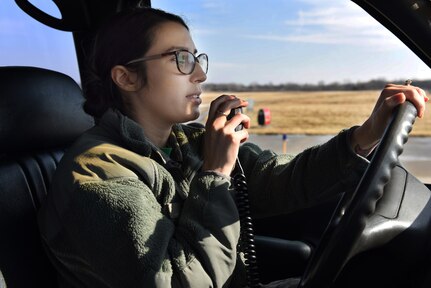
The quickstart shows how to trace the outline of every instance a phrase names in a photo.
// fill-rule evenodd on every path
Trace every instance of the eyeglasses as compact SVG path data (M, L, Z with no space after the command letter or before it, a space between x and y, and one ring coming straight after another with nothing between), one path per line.
M186 50L178 50L176 51L168 52L164 53L140 58L129 61L126 65L149 60L159 59L163 57L171 55L175 55L176 64L178 69L182 74L189 75L195 70L196 62L199 63L202 69L206 74L208 70L208 58L207 54L203 53L196 56L192 53Z

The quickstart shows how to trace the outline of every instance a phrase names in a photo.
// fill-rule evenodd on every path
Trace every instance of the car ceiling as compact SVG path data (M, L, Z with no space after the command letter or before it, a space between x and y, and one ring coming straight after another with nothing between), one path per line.
M369 14L388 29L402 41L420 58L431 68L431 0L395 0L391 1L383 0L351 0L362 8ZM117 12L128 7L137 5L139 3L148 6L152 5L150 0L53 0L59 9L62 15L62 19L55 18L41 11L27 0L15 0L18 6L25 12L35 19L42 23L55 29L73 32L75 43L81 43L76 47L80 47L84 50L86 46L82 44L84 40L90 39L94 36L94 32L103 21ZM80 51L77 48L78 63L83 63L85 51Z

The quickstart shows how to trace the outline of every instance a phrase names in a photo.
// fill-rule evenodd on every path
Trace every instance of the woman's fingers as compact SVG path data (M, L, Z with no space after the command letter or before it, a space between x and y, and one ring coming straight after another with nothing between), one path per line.
M425 108L425 102L426 102L425 98L427 97L425 91L424 91L418 87L410 86L405 86L403 92L406 98L406 100L408 100L412 102L416 108L418 112L418 117L421 118L424 116Z
M248 104L248 102L240 99L233 95L222 95L212 101L208 114L208 118L207 125L214 125L214 129L219 129L225 126L228 121L227 117L232 109L240 107L246 107Z
M366 129L360 129L367 132L361 134L360 144L367 147L373 143L381 137L391 117L394 108L400 104L404 103L407 100L412 102L418 111L418 117L422 118L425 111L425 102L428 101L428 97L423 89L414 86L408 85L387 84L381 93L373 111L369 118L365 121L363 125Z
M241 124L246 128L250 128L250 119L247 115L240 113L235 115L230 119L226 119L233 108L246 107L248 103L232 95L222 95L211 102L206 125L206 132L204 144L204 157L203 170L214 170L227 175L231 172L234 167L240 144L248 139L248 133L246 129L235 131L236 127Z
M229 133L238 132L234 130L238 127L238 126L242 124L244 128L248 129L250 126L250 119L247 115L240 113L238 113L229 120L226 123L224 128L226 129L226 133Z
M228 115L231 109L241 107L246 107L248 104L248 102L236 97L235 95L222 95L213 100L211 104L209 113L209 117L216 117L224 114Z
M421 118L423 117L425 110L425 104L429 99L424 90L418 87L413 86L409 85L404 85L388 84L382 92L382 100L384 105L388 108L393 108L399 104L403 103L407 100L413 103L416 108L418 112L418 117Z

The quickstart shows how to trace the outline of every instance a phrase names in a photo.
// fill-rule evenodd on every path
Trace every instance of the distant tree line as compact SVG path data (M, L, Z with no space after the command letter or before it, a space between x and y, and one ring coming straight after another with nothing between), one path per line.
M388 83L392 83L403 84L405 79L403 80L388 81L384 79L378 79L374 80L371 80L367 82L347 83L342 83L336 82L325 84L323 81L316 84L298 84L294 83L276 84L269 83L265 84L252 83L248 85L233 83L226 83L216 84L212 83L204 84L204 90L218 92L227 91L237 92L262 91L343 91L366 90L380 90ZM413 85L418 86L426 90L431 90L431 80L413 80Z

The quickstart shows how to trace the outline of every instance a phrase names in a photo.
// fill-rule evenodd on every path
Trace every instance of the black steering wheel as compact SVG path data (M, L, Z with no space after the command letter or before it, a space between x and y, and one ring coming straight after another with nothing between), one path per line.
M324 233L309 262L298 287L305 288L324 288L332 285L346 263L355 254L355 247L360 240L367 223L375 211L378 200L386 193L392 193L384 190L385 186L390 180L393 168L398 164L398 157L402 152L417 115L417 111L413 104L407 101L396 108L392 118L379 144L369 165L355 190L350 194L345 194L336 209Z

